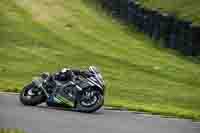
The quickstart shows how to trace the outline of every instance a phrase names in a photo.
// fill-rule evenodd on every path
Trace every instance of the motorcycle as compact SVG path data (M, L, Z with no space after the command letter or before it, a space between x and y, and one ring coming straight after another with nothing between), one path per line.
M55 75L55 74L46 73L42 73L39 77L34 78L32 82L24 87L21 92L20 95L20 100L22 104L31 106L35 106L42 103L47 102L45 103L49 106L60 105L64 107L69 107L77 111L82 112L91 113L96 111L102 107L104 103L104 99L105 85L103 78L101 74L96 67L93 67L92 72L92 76L88 77L79 76L75 76L73 81L60 81L56 80Z

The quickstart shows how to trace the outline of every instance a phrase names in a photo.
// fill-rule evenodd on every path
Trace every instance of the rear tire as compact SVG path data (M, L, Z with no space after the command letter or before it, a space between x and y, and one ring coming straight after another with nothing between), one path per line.
M94 104L91 106L87 106L83 105L82 101L80 100L77 101L76 106L76 110L80 112L91 113L96 111L102 107L104 103L104 98L100 91L96 90L92 90L95 91L95 96L97 99L95 103L96 104Z
M46 98L46 96L42 93L41 95L37 95L32 97L28 97L27 95L28 91L34 88L36 86L32 83L28 85L23 88L20 94L20 102L25 105L34 106L35 106L44 102L45 102Z

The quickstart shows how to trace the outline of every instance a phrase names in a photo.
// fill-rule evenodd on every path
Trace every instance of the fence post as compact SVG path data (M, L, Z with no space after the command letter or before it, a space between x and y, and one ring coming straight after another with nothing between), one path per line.
M192 29L191 25L192 23L188 21L183 21L183 28L184 32L183 30L184 36L184 45L182 49L183 54L188 55L193 55L192 39Z
M138 26L138 20L139 22L138 18L138 14L140 7L141 6L137 3L135 3L135 4L132 11L133 17L133 23L137 26ZM139 27L137 27L137 28L138 28Z
M131 23L134 21L135 11L136 6L135 1L131 0L128 0L128 22Z
M143 8L142 13L143 14L142 17L142 22L143 20L142 25L142 31L147 34L150 34L150 29L151 31L153 24L152 26L151 19L151 12L150 11L145 9L146 8Z
M152 20L153 18L153 26L152 24L153 29L152 32L153 30L152 34L152 38L156 40L159 40L160 38L160 14L158 12L154 12L153 16Z
M107 0L110 1L110 4L112 8L111 9L111 15L115 17L119 17L120 15L120 0Z
M145 16L147 16L145 24L146 26L145 25L145 30L148 35L152 37L153 33L153 31L154 21L152 20L154 20L153 17L156 12L155 11L147 10L144 12L148 15Z
M144 10L144 32L150 36L151 35L153 23L151 23L151 16L152 18L151 13L153 13L149 10Z
M172 26L174 21L174 17L170 15L166 15L168 16L165 16L165 27L166 25L165 30L166 28L164 35L165 33L164 37L164 41L165 47L170 48L171 47L170 44L170 36L173 26Z
M128 0L120 0L120 17L127 22L128 18Z
M178 35L179 21L175 18L174 18L171 25L171 29L169 38L169 42L170 48L175 49L179 48L178 47L178 39L179 35L178 37L179 33Z
M137 5L135 9L134 23L136 26L138 30L140 30L139 27L140 27L140 23L141 19L140 16L140 12L141 8L140 5Z
M138 25L138 29L141 31L143 31L142 27L143 29L143 23L144 21L143 16L143 12L144 8L141 7L139 10L138 14L138 18L139 22Z
M176 36L177 34L176 43L176 49L179 51L181 51L184 43L184 31L183 22L181 20L177 20L176 23L176 28L175 26L176 30Z
M192 26L192 46L194 51L193 52L194 57L195 56L199 56L200 54L200 27L194 26Z

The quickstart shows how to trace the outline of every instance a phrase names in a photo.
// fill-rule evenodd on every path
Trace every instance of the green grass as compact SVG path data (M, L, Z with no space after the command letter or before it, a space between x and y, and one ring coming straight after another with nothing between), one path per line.
M105 102L106 105L122 107L126 107L132 110L144 111L161 114L196 119L200 119L200 88L200 76L200 65L170 50L159 48L157 43L150 41L150 39L137 32L132 28L121 25L110 17L105 15L103 12L88 0L75 0L71 1L63 0L0 0L0 81L0 87L2 91L15 91L20 90L23 86L31 81L32 77L44 71L57 71L61 68L66 66L70 67L83 68L93 65L100 67L106 80L107 86Z
M195 26L196 25L200 25L200 7L200 1L198 0L137 0L141 3L146 7L152 9L156 9L162 12L165 12L176 15L178 17L185 20L189 20L193 22Z
M16 129L4 128L5 129L0 128L0 133L23 133L25 132L19 129Z

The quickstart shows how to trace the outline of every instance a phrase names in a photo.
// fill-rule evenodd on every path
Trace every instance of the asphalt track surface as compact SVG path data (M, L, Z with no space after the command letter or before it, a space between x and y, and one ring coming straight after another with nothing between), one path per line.
M0 128L16 128L23 129L27 133L200 133L200 122L193 122L190 120L171 118L162 118L159 116L155 116L144 114L137 113L106 110L102 109L98 112L91 114L80 113L67 110L51 108L42 105L34 107L30 107L21 105L18 99L18 95L0 94Z

